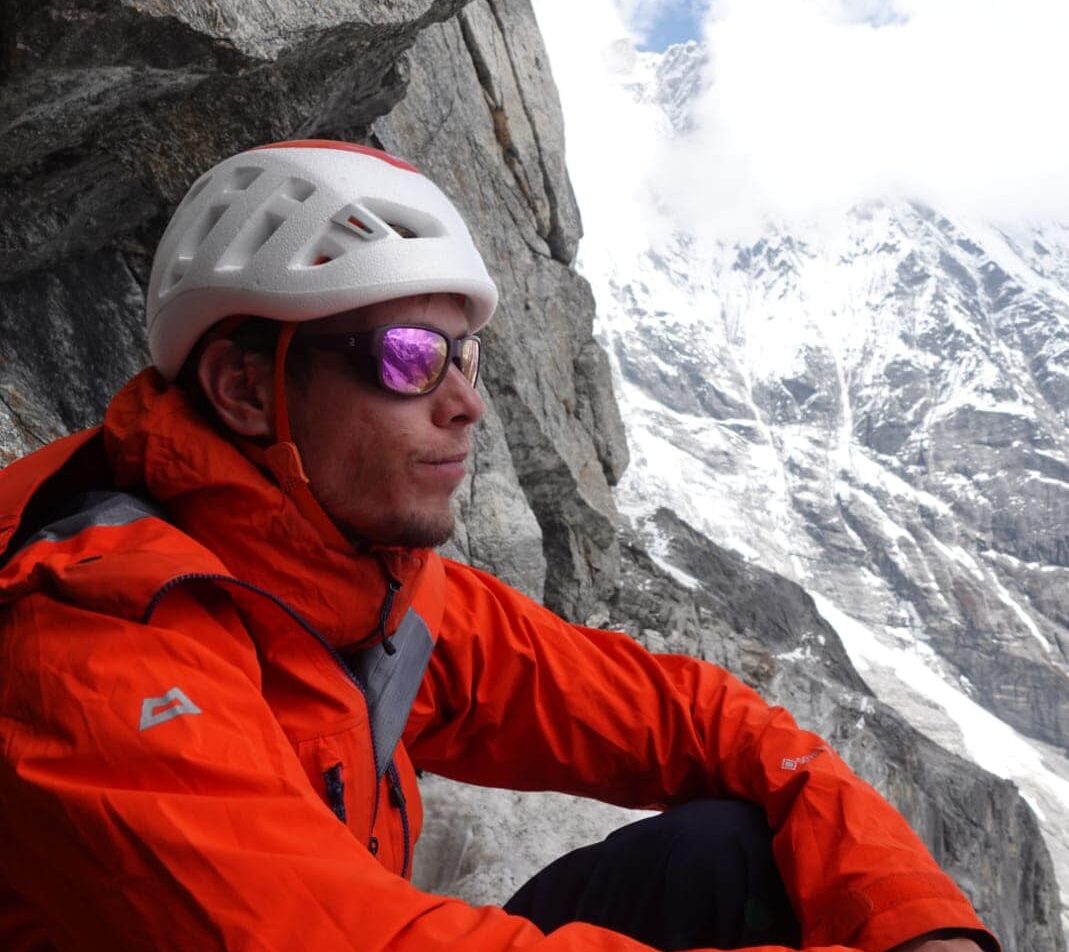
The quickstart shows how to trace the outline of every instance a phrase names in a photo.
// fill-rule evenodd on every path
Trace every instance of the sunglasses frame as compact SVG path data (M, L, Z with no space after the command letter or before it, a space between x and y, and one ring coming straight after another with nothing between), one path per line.
M438 327L425 324L401 322L381 326L367 331L335 334L299 334L294 337L291 346L306 346L318 349L374 358L376 371L375 380L379 387L390 394L402 397L421 397L433 393L445 379L451 365L455 365L472 387L476 387L481 367L481 340L477 335L471 334L454 338ZM418 392L399 391L387 385L383 373L383 357L384 341L389 331L398 329L415 329L428 331L446 341L448 348L443 368L431 386ZM469 379L462 369L463 346L469 341L475 342L475 371L473 377Z

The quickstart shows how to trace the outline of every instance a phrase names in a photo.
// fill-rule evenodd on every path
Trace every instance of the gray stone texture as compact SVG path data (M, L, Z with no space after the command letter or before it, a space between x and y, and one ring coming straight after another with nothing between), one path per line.
M716 550L665 514L664 525L675 537L673 556L700 582L701 592L687 590L660 572L632 540L621 546L611 488L627 465L627 450L604 354L592 340L593 297L572 267L581 228L565 167L562 120L542 42L528 0L341 0L327 4L296 0L9 0L0 10L0 457L4 463L62 434L97 421L109 397L146 359L141 310L151 252L172 209L200 171L241 148L285 138L338 136L380 145L414 160L458 202L501 288L501 307L486 333L488 414L477 442L473 471L456 501L462 524L451 552L498 573L569 617L617 625L652 646L724 662L826 735L902 809L1003 935L1007 951L1065 948L1056 934L1055 885L1031 815L1013 789L922 740L868 695L837 641L796 588ZM1042 534L1010 525L993 529L1026 553ZM431 814L429 843L448 839ZM785 388L782 406L798 405L801 390ZM1013 295L992 275L992 294ZM447 852L441 862L463 867L462 857ZM781 658L803 648L804 662Z
M564 169L562 120L532 12L526 4L476 1L453 20L425 30L413 50L407 96L372 127L374 136L387 150L409 157L458 201L502 294L499 310L484 334L487 344L486 383L502 421L516 474L543 531L546 562L545 602L570 617L582 617L611 593L617 572L616 513L607 478L617 479L627 461L623 427L612 395L606 360L593 356L592 324L594 305L588 284L570 268L579 236L578 210ZM577 363L597 372L577 380Z
M472 461L467 476L454 497L454 508L457 518L457 532L442 551L445 555L483 568L536 600L542 600L545 585L546 569L542 531L520 487L508 449L502 424L488 396L486 412L474 435Z

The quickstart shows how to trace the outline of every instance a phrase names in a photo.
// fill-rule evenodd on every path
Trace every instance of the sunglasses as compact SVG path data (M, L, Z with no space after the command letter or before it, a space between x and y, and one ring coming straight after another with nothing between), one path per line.
M303 346L349 354L354 365L361 366L361 358L371 358L375 366L375 380L385 391L404 396L421 396L433 392L444 380L451 364L455 364L472 387L476 385L480 363L480 339L473 335L454 338L432 326L393 324L363 332L343 334L296 336L293 341L293 346Z

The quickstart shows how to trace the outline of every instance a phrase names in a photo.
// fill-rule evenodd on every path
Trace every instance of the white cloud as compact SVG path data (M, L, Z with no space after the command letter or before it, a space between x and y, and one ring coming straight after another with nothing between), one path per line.
M677 213L692 223L714 224L719 233L751 230L762 217L833 216L860 200L889 197L915 198L945 209L1005 220L1069 218L1069 130L1063 98L1069 93L1069 4L1059 0L712 0L703 35L709 50L708 87L696 106L697 132L686 141L658 151L650 140L651 116L633 108L619 82L620 54L673 0L536 0L568 120L569 160L589 226L594 226L594 200L605 210L607 194L632 194L641 205L649 202L640 188L623 184L623 165L644 171ZM619 185L612 188L613 169L594 168L606 155L616 155ZM616 41L616 61L603 53ZM696 0L674 0L680 7Z
M660 227L663 219L650 213L649 184L659 157L662 136L654 130L667 130L667 120L657 107L638 105L621 84L640 57L635 52L636 34L612 0L535 0L536 15L550 55L553 76L560 93L565 120L567 159L570 176L581 203L585 235L584 254L589 263L592 255L612 248L615 254L623 253L633 238L632 251L646 248L649 243L647 228Z
M1045 0L899 0L894 4L837 0L719 0L711 11L704 36L711 52L708 90L697 106L698 132L676 161L677 204L709 214L746 219L761 213L788 217L838 209L859 200L889 196L915 198L943 207L999 218L1039 218L1069 215L1069 133L1061 100L1069 85L1069 59L1063 51L1069 32L1069 4Z
M617 0L616 7L621 17L629 26L633 30L640 33L646 32L666 8L683 5L677 0Z

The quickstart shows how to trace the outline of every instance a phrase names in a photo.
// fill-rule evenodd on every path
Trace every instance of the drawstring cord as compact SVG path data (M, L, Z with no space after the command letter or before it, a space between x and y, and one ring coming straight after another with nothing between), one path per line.
M269 470L284 493L290 498L301 513L316 529L327 546L339 552L352 552L353 547L322 508L310 490L308 478L304 470L299 451L292 439L287 407L286 394L285 361L291 341L298 326L297 322L285 322L276 345L273 382L275 415L275 443L265 450L249 441L241 441L241 449L253 462Z
M239 448L252 462L270 471L283 493L290 498L301 513L316 529L327 546L337 551L349 553L355 551L354 546L342 534L313 495L297 446L293 441L287 409L285 363L290 344L298 326L297 322L285 322L276 345L273 380L275 415L275 443L265 449L248 440L238 440ZM396 595L403 585L391 572L383 559L378 558L386 583L386 593L380 609L378 623L373 634L381 636L384 651L390 656L398 651L386 631Z

